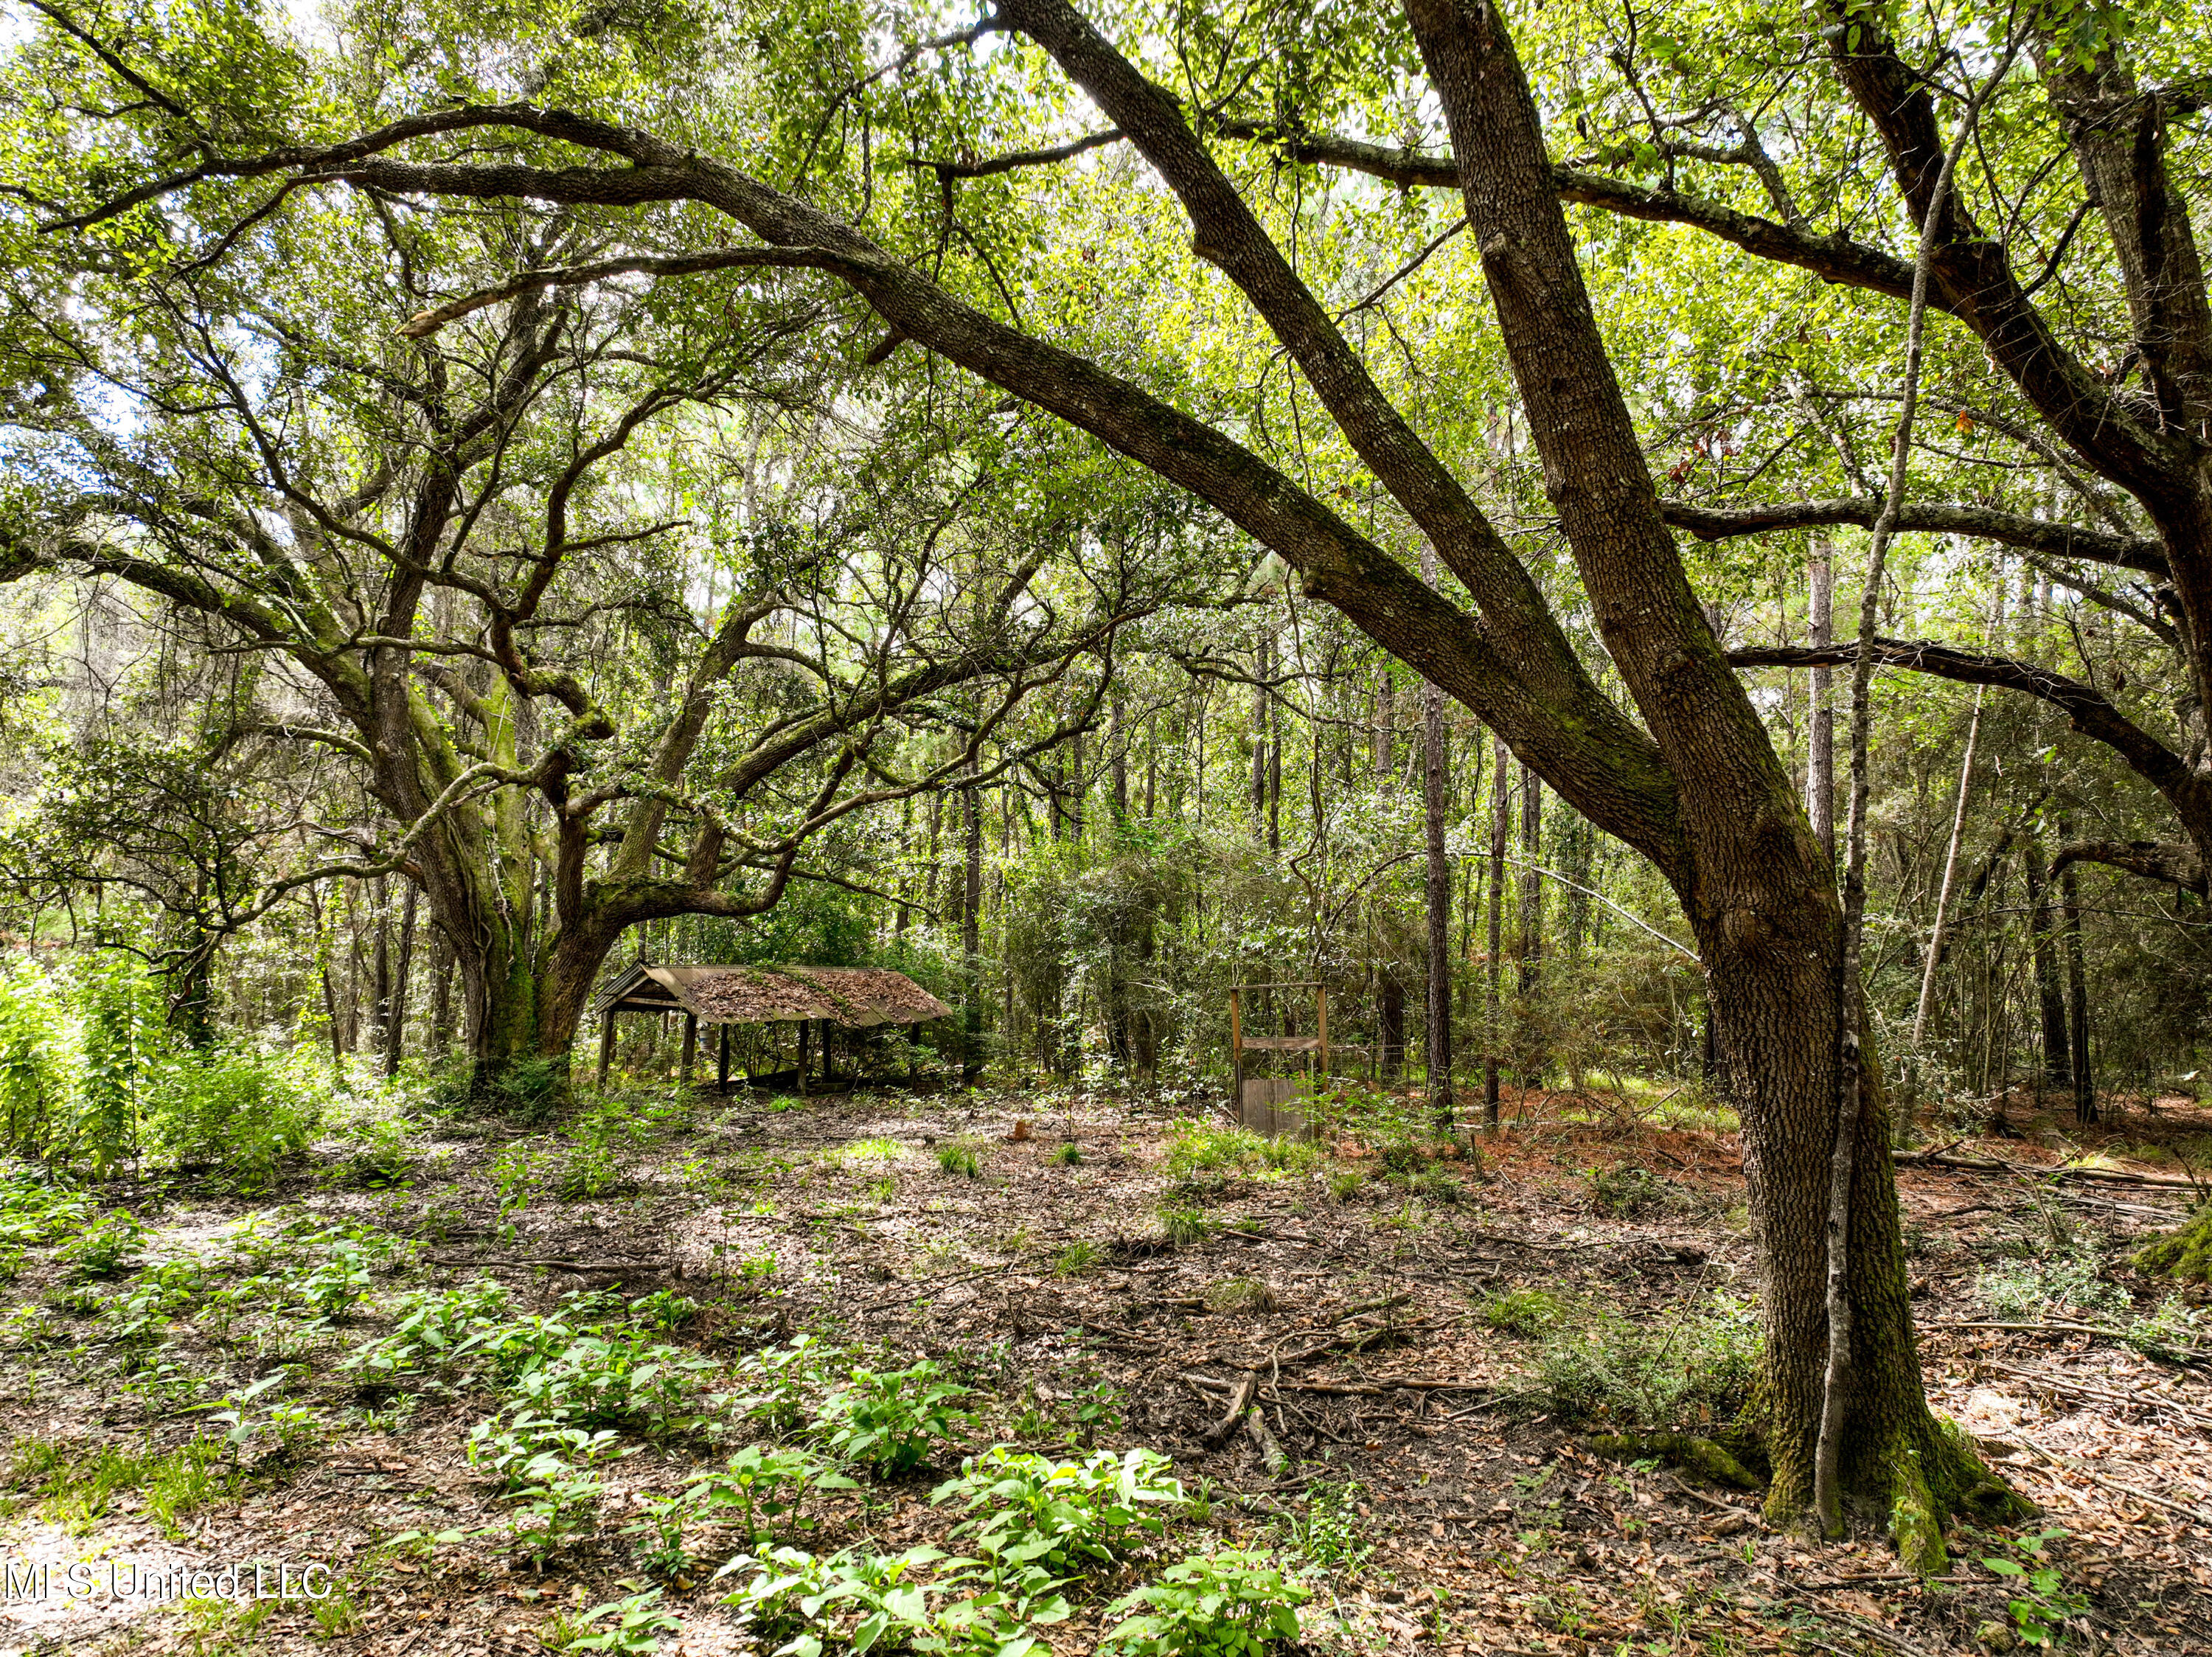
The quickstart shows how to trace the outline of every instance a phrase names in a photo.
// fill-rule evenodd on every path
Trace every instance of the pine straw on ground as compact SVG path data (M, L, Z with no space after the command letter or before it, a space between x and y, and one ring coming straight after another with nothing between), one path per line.
M680 1337L722 1357L800 1331L958 1362L992 1397L979 1440L1066 1447L1077 1406L1103 1382L1119 1415L1096 1441L1158 1449L1216 1497L1211 1524L1232 1537L1282 1546L1312 1489L1351 1484L1370 1558L1325 1579L1305 1620L1316 1649L1598 1654L1963 1651L2009 1623L2007 1585L1978 1562L1999 1544L1963 1538L1950 1576L1935 1584L1905 1578L1877 1536L1827 1547L1766 1529L1741 1493L1695 1488L1668 1469L1598 1459L1569 1429L1510 1405L1536 1343L1482 1325L1483 1298L1528 1288L1658 1329L1719 1290L1753 1290L1738 1147L1731 1134L1658 1127L1616 1100L1534 1093L1510 1102L1510 1130L1466 1161L1424 1169L1412 1194L1353 1147L1316 1173L1278 1179L1219 1170L1170 1192L1164 1118L1110 1097L860 1094L771 1110L764 1100L702 1101L689 1130L628 1153L623 1189L594 1200L537 1203L501 1240L492 1139L454 1140L408 1190L353 1191L310 1173L257 1203L140 1191L131 1202L163 1240L201 1238L259 1208L363 1220L420 1241L410 1282L441 1287L492 1276L539 1307L575 1288L676 1288L708 1308ZM1929 1389L2068 1536L2051 1550L2090 1606L2073 1634L2114 1652L2212 1650L2212 1390L2203 1371L2158 1365L2112 1342L2050 1326L2002 1330L1974 1296L1981 1249L2008 1228L2031 1240L2070 1223L2126 1234L2178 1216L2172 1190L2047 1185L2017 1175L1916 1166L1901 1173ZM377 1544L395 1532L485 1526L501 1510L462 1453L484 1398L428 1400L392 1431L343 1425L295 1461L264 1464L169 1544L119 1506L88 1535L68 1535L21 1502L6 1541L15 1560L322 1558L349 1583L358 1620L331 1630L290 1601L251 1632L205 1617L15 1603L0 1610L0 1649L331 1650L373 1657L477 1657L533 1651L554 1612L605 1602L641 1575L618 1537L620 1509L711 1460L704 1447L646 1447L616 1465L602 1538L535 1573L465 1545L420 1562ZM15 1440L179 1441L198 1426L121 1391L99 1349L21 1355L0 1416ZM954 1516L927 1501L957 1452L920 1477L823 1511L813 1549L941 1539ZM1598 1213L1589 1171L1630 1165L1666 1176L1680 1200L1641 1218ZM688 1657L750 1649L708 1585L670 1591ZM1293 1471L1271 1479L1248 1436L1206 1440L1246 1372ZM2104 1136L2148 1171L2158 1138L2203 1133L2212 1119L2173 1104ZM343 1422L349 1395L334 1360L390 1321L357 1318L309 1359L327 1420ZM1207 1235L1170 1247L1154 1216L1164 1197L1206 1212ZM176 1331L170 1357L234 1377L242 1355ZM2024 1166L2058 1153L2018 1137L1953 1148ZM1050 1633L1055 1651L1088 1651L1100 1631L1095 1605ZM976 1149L976 1178L940 1167L936 1151L957 1142ZM27 1306L60 1281L41 1267L12 1286ZM1340 1201L1328 1182L1348 1166L1370 1177Z

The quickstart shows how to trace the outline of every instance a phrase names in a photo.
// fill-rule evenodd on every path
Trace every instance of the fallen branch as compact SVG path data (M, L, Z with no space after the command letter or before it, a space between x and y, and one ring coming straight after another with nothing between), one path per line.
M1232 1394L1229 1406L1224 1416L1200 1435L1206 1443L1217 1446L1224 1443L1251 1405L1258 1384L1257 1371L1248 1370L1243 1373Z
M2045 1167L2013 1163L2000 1160L1954 1157L1938 1152L1917 1153L1906 1152L1895 1154L1893 1160L1899 1166L1934 1166L1969 1172L2009 1174L2031 1179L2084 1179L2119 1185L2188 1191L2202 1194L2203 1183L2185 1179L2145 1174L2129 1171L2059 1166Z
M1261 1410L1255 1409L1246 1416L1246 1431L1260 1451L1265 1468L1271 1480L1280 1481L1289 1467L1289 1458L1275 1435L1268 1427Z

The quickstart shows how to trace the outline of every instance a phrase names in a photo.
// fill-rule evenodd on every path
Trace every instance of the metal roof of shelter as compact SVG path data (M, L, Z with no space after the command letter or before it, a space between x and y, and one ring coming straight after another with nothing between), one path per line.
M954 1010L902 973L886 969L796 966L699 965L652 965L640 961L601 988L587 1015L595 1019L612 1010L686 1011L703 1024L740 1024L823 1020L847 1027L918 1022L951 1015Z

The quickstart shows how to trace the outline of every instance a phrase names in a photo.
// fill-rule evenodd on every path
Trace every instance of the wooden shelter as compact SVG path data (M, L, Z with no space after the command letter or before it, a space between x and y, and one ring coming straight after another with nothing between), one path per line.
M680 1080L689 1082L696 1062L698 1026L720 1026L716 1085L727 1087L730 1065L729 1029L733 1025L794 1022L799 1027L798 1085L805 1091L809 1028L817 1021L824 1026L824 1058L828 1027L862 1028L890 1024L912 1025L950 1015L953 1010L903 974L885 969L798 966L655 965L640 960L603 986L590 1010L602 1023L598 1076L603 1087L611 1064L617 1013L629 1011L684 1014Z
M1269 1136L1303 1136L1310 1131L1304 1112L1292 1102L1299 1093L1320 1091L1329 1071L1329 1050L1327 985L1318 982L1239 984L1229 991L1231 1050L1235 1104L1240 1123ZM1247 992L1313 990L1316 1002L1315 1034L1262 1036L1244 1032L1243 998ZM1246 1076L1247 1052L1305 1055L1305 1075Z

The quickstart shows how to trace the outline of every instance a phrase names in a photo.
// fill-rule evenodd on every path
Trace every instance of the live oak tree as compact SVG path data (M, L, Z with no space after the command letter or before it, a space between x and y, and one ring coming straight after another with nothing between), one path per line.
M512 273L426 308L421 321L495 314L527 329L536 294L587 291L623 271L677 281L714 271L787 267L793 295L849 290L879 320L871 345L841 334L854 358L946 362L1069 424L1204 502L1291 566L1305 587L1475 713L1577 812L1651 861L1679 899L1696 939L1738 1093L1763 1270L1766 1336L1758 1407L1779 1517L1808 1502L1829 1336L1823 1294L1828 1164L1838 1124L1843 927L1830 862L1688 577L1578 263L1562 198L1650 216L1680 216L1681 197L1558 170L1506 17L1455 0L1407 0L1401 20L1283 13L1115 15L1124 48L1060 0L1011 0L984 20L931 35L828 11L763 33L716 77L696 64L637 71L657 32L696 40L678 12L518 28L514 50L411 58L389 89L279 123L266 100L177 74L172 30L58 25L118 86L101 120L121 132L99 165L24 184L49 236L131 241L187 200L210 226L227 206L245 241L307 201L528 203L591 228L590 256L522 244ZM1364 332L1308 280L1335 222L1271 171L1277 157L1455 191L1571 570L1547 571L1564 606L1483 509L1462 467L1389 394L1395 327ZM2007 1499L1924 1402L1911 1331L1879 1063L1841 1105L1855 1147L1847 1241L1854 1348L1842 1442L1845 1488L1887 1522L1915 1566L1940 1563L1946 1514ZM1134 153L1170 197L1205 274L1164 255L1164 203L1056 242L1079 215L1016 211L1006 180L1111 147ZM1839 22L1829 73L1890 118L1917 94L1874 13ZM1784 257L1820 250L1839 275L1896 295L1900 256L1784 225ZM1157 314L1188 344L1185 359L1158 361L1108 326L1139 277L1171 296ZM1441 111L1450 149L1326 136L1329 117L1395 105L1414 130L1425 107ZM1382 548L1397 527L1425 538L1455 586L1434 590ZM1075 133L1029 131L1020 112L1069 103L1073 86L1097 111ZM963 180L1001 191L989 213L963 209ZM658 75L686 86L681 110L639 87ZM1208 339L1251 371L1224 389ZM1901 174L1911 187L1928 163L1908 144ZM2014 338L2016 305L1987 338ZM2057 362L2028 328L2028 357ZM1984 268L1970 239L1962 282Z
M283 216L198 262L185 254L191 216L104 259L24 261L7 359L16 400L5 575L66 571L123 583L183 613L256 667L223 740L300 745L349 770L376 810L246 835L295 854L254 880L218 813L203 835L179 810L153 810L152 836L214 845L178 906L192 936L167 963L188 996L212 947L312 882L390 875L415 884L454 955L479 1087L556 1086L592 982L627 929L672 915L760 915L799 879L836 878L834 844L854 814L959 775L987 777L1059 741L1060 725L1006 724L1028 693L1109 652L1118 630L1188 585L1178 522L1137 512L1127 490L1037 491L1019 480L1047 471L1052 434L925 385L855 399L813 359L825 302L728 284L652 294L524 293L492 312L393 339L389 310L418 308L425 285L539 262L591 239L556 211L441 212L358 196ZM51 797L33 839L147 802L121 776ZM125 836L41 877L82 886L147 880ZM1103 553L1090 509L1122 526Z

